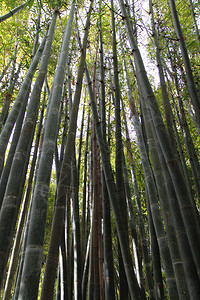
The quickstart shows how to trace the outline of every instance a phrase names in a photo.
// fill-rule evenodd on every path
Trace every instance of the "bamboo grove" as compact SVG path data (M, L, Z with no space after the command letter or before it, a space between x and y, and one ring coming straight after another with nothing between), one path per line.
M0 206L0 297L4 300L21 300L38 299L45 300L84 299L107 300L150 299L195 300L200 299L200 220L199 216L200 202L200 77L200 0L156 0L142 1L138 0L62 1L7 1L1 1L0 14Z

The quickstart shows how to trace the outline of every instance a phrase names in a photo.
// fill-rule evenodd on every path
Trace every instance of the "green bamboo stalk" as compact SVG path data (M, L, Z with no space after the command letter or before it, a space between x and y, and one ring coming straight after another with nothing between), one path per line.
M53 17L44 51L44 54L41 61L40 67L35 83L31 96L30 102L29 103L25 121L22 129L20 137L15 154L12 165L12 170L10 173L6 190L0 214L0 238L1 266L1 270L0 281L2 282L4 270L6 265L13 235L21 200L20 195L22 191L23 187L20 186L23 180L25 181L25 172L28 165L27 161L30 154L33 137L37 119L40 96L41 91L45 76L50 55L51 46L52 44L57 14L56 12Z
M173 298L176 294L172 294L176 291L173 291L174 287L172 286L174 285L176 290L176 285L174 275L170 254L167 244L167 241L165 235L164 229L162 223L161 216L159 211L158 204L157 193L155 183L153 177L153 172L152 172L143 136L142 129L137 112L135 107L134 100L130 87L129 79L127 74L126 65L125 65L126 76L128 91L128 98L131 111L131 115L136 133L141 159L143 169L145 178L146 186L148 190L149 196L149 200L152 218L154 223L154 226L158 240L158 242L162 259L165 272L166 272L166 279L168 286L168 290ZM174 282L170 282L173 277ZM169 282L167 281L169 277Z
M101 201L100 192L101 188L100 187L100 165L98 149L97 144L97 139L95 130L94 123L92 123L92 147L93 169L93 198L92 203L93 207L92 212L92 226L93 224L92 233L92 247L93 263L92 261L93 267L93 277L94 283L93 298L98 300L102 299L100 293L100 278L99 257L100 251L99 234L102 235L99 231L99 227L100 223L99 213L101 210L101 206L100 199ZM95 99L96 104L97 102L97 72L96 68L97 60L97 53L98 45L99 41L97 40L96 56L95 58L93 70L93 92Z
M60 263L59 265L57 279L57 283L56 296L56 300L60 300L61 296L61 276L60 271L61 273L60 268Z
M64 71L68 54L68 50L70 39L73 15L73 12L69 19L62 46L61 53L58 63L50 105L46 122L46 126L44 134L44 138L39 167L34 196L33 207L31 215L30 224L26 249L24 266L20 288L19 297L24 300L27 296L27 293L36 298L37 294L41 265L42 251L42 247L44 240L45 216L46 216L48 192L49 187L51 170L56 137L57 135L57 129L59 114L59 109L62 92L62 88L64 79ZM34 286L32 276L25 277L30 273L30 267L35 275L34 278ZM38 209L44 213L41 214L36 213ZM71 13L73 10L75 5L73 2ZM33 258L36 263L35 264L31 263ZM41 232L39 237L36 232ZM23 285L26 281L27 288ZM35 220L35 214L37 217L37 223ZM42 196L43 202L42 202L40 197ZM37 244L37 252L35 250ZM42 205L42 208L39 206ZM31 267L29 264L30 261Z
M199 224L196 216L196 212L194 212L193 207L190 201L190 197L187 188L182 171L181 171L179 163L176 158L173 150L162 119L160 111L150 84L148 79L146 73L142 59L138 48L135 41L130 24L126 11L123 0L119 0L119 2L126 26L128 36L131 46L135 61L136 69L136 77L139 83L142 87L142 91L145 103L148 107L149 111L153 117L152 117L156 131L157 136L171 176L180 206L181 212L187 233L197 268L200 271L200 258L198 253L200 252L200 245Z
M86 299L86 293L87 293L86 289L88 277L89 269L89 255L90 247L91 231L91 227L90 229L90 233L88 235L86 250L85 258L85 262L83 270L82 283L82 299Z
M24 3L16 7L9 12L2 16L0 16L0 23L11 17L18 12L24 8L28 6L31 6L33 4L34 0L29 0Z
M155 176L158 188L158 192L160 196L160 200L164 218L166 230L168 234L168 239L170 247L173 262L177 285L179 291L179 295L180 299L188 299L188 297L194 298L194 299L199 297L199 280L196 268L191 251L188 241L180 210L178 203L176 199L177 197L175 193L167 166L165 161L163 157L159 142L157 138L151 117L147 112L145 108L143 110L146 127L150 148L152 161L153 163ZM176 236L173 236L175 232Z
M124 215L124 223L126 227L127 225L127 210L125 198L124 187L123 173L122 169L123 148L122 144L121 127L120 103L121 99L118 72L119 74L118 67L117 51L116 40L116 35L115 22L114 9L113 0L111 0L111 8L112 30L112 43L113 57L114 89L115 99L114 103L115 109L115 130L116 148L115 152L116 152L115 160L116 178L116 183L118 202L121 203L121 210L125 211L121 213L125 214Z
M59 265L60 283L60 290L66 299L67 295L67 284L68 274L69 264L67 258L67 257L69 254L68 252L67 254L66 239L66 235L65 224L63 227L63 233L62 240L60 248L60 261Z
M18 298L20 285L22 272L23 268L24 260L25 249L27 240L27 234L29 226L30 220L30 216L32 207L32 203L33 197L31 196L28 212L26 220L26 223L24 227L23 236L23 241L21 249L21 253L18 265L18 268L15 281L15 285L13 295L13 300L17 300ZM32 194L34 193L35 185L35 180L37 172L37 168L38 162L40 158L40 154L37 159L36 169L35 174L34 180L33 181Z
M83 169L84 167L83 174L83 193L82 191L83 196L82 201L81 220L81 229L82 227L81 234L81 245L82 249L81 250L82 256L82 260L83 262L86 254L86 250L87 232L87 228L86 209L86 200L87 194L86 196L87 188L87 180L88 172L87 168L88 162L88 149L89 139L90 121L90 111L89 114L87 122L87 129L85 145L84 154L84 162Z
M93 144L92 139L91 137L90 144L90 163L89 161L90 176L91 180L90 181L90 188L91 192L90 203L90 221L91 235L89 247L89 261L88 280L88 300L92 300L94 295L94 275L93 260L94 262L93 255L93 237L92 239L93 231L93 217L92 219L93 213L93 196L94 190L93 192L94 186L94 182L93 184L94 178L94 172L93 163L94 165L93 157L92 152L93 154Z
M129 245L127 239L127 233L122 219L121 210L119 204L116 200L116 189L113 177L111 165L110 166L109 152L108 148L103 139L99 120L98 119L98 115L93 93L91 86L91 82L88 70L86 65L86 76L88 84L88 90L90 98L93 116L96 132L101 154L104 173L109 194L110 201L112 206L116 223L119 240L123 258L124 265L130 292L132 299L144 299L143 295L142 295L135 276L133 269L132 259L130 253Z
M187 81L187 85L189 93L190 93L191 99L195 112L196 119L199 124L200 122L200 101L197 89L196 88L194 79L188 54L186 44L183 35L179 20L178 13L176 8L176 4L174 0L169 0L174 26L179 43L182 55L183 61L185 68L185 72Z
M39 154L37 155L35 151L36 149L35 147L34 153L33 162L35 158L36 160L36 165L35 174L31 174L35 171L34 170L31 166L30 174L30 178L31 180L31 176L34 175L32 187L32 191L29 191L29 187L27 187L26 197L28 197L30 196L30 200L28 212L26 219L26 223L24 227L23 238L23 243L22 243L20 259L18 264L18 268L15 281L15 285L13 295L13 300L17 300L18 298L20 285L22 272L23 268L24 262L25 249L27 241L27 235L30 222L30 217L32 208L33 198L35 187L36 180L38 171L38 166L40 159L41 155L41 147L43 139L43 126L41 129L41 133L40 144L38 148L38 150ZM40 137L38 136L37 135L36 142L37 144L37 139ZM43 99L44 101L45 99L45 93ZM30 193L32 192L32 194L31 195L27 195L30 194Z
M140 198L135 169L132 156L129 159L130 161L132 178L134 191L135 195L135 199L137 210L139 224L139 228L141 237L141 241L145 268L145 272L147 284L148 289L149 299L155 299L155 297L153 287L153 283L152 272L150 262L150 256L148 252L148 246L147 239L145 231L144 220L143 220L141 204ZM127 146L129 154L130 156L130 152L132 155L131 148L131 147ZM162 295L162 287L161 284L159 288L160 290L159 294ZM129 140L127 140L127 144L129 144ZM152 255L153 257L153 252Z
M1 113L0 118L0 132L2 128L6 121L7 116L8 116L11 100L14 88L14 76L16 65L17 54L18 46L18 39L17 37L15 48L15 50L12 63L12 70L11 70L9 82L4 102Z
M129 289L128 284L126 277L125 269L124 267L122 255L120 247L119 240L117 242L117 248L118 254L117 252L118 264L118 271L119 289L119 295L120 299L129 299L130 297Z
M162 268L160 259L160 255L158 242L153 221L150 207L148 191L145 185L145 194L147 211L147 215L149 228L150 242L150 247L152 259L153 276L154 280L154 289L156 300L163 300L167 297L165 297L163 281Z
M121 99L118 72L119 74L118 67L117 49L116 42L116 36L115 21L114 8L113 1L111 0L111 11L112 33L112 40L113 68L114 86L115 102L114 100L115 114L115 139L116 143L115 152L115 164L116 186L116 201L120 204L121 208L121 212L125 228L128 235L127 207L125 196L125 191L123 173L122 161L123 155L123 151L121 131L120 101ZM123 263L120 250L119 248L119 267L120 277L119 275L120 281L120 297L126 299L124 298L128 298L128 286L124 266L123 268Z
M8 62L4 69L3 70L0 76L0 82L1 82L4 76L9 68L12 61L13 61L13 57L11 57Z
M142 272L142 263L139 251L139 247L137 234L135 220L130 190L128 173L126 164L124 150L123 152L123 171L125 188L126 198L128 210L130 227L131 231L133 246L133 251L135 259L135 266L137 277L138 282L140 286L144 289L144 280ZM128 129L125 112L123 100L121 100L123 114L126 131L126 135L128 135ZM129 151L131 151L131 147L130 146ZM129 141L130 143L130 138Z
M101 173L102 173L101 177L102 185L102 197L103 219L103 239L104 261L104 280L105 300L115 300L114 277L114 265L113 260L112 241L111 218L109 197L107 188L104 174L102 169ZM100 85L101 97L100 107L101 117L101 129L103 138L105 143L107 138L106 135L106 117L105 94L105 81L104 58L103 40L102 33L102 26L101 17L100 15L99 25L99 29L100 51L99 49L100 55L100 79L101 87ZM101 1L100 3L100 12L101 10Z
M133 246L133 250L135 261L135 266L138 283L144 291L145 286L144 284L144 280L142 268L142 263L139 251L139 247L137 234L135 220L132 202L130 189L129 182L128 173L126 164L125 159L125 155L124 153L123 170L124 178L125 190L127 201L128 210L130 227L131 234Z
M80 173L81 157L82 150L83 134L84 123L85 109L85 103L83 106L82 119L81 124L81 128L79 140L79 145L78 156L77 167L78 175L77 173L78 179L78 189L79 187Z
M92 260L93 276L94 285L93 292L93 298L99 300L100 300L100 296L99 267L99 246L100 246L98 242L98 226L99 220L98 216L100 197L100 191L99 182L100 170L97 145L96 135L94 127L94 123L93 126L92 138L93 146L92 144L93 164L93 202L92 200L93 205L92 214L92 244L91 253L93 261ZM95 94L94 88L93 86L93 90Z
M172 260L176 282L180 299L188 299L189 295L187 287L187 283L183 267L183 262L180 253L175 229L173 224L171 211L168 198L167 190L166 186L167 186L162 169L162 165L160 161L158 151L159 153L159 143L157 146L155 143L155 138L152 131L151 127L152 121L147 113L145 109L142 109L144 116L143 120L144 120L146 132L147 134L149 147L154 170L155 178L157 186L161 208L166 230ZM180 211L178 205L176 209Z
M53 220L52 227L49 250L46 266L44 279L41 296L41 299L51 299L53 296L53 290L56 272L58 255L59 244L61 240L61 230L63 225L65 212L66 202L65 198L70 185L71 163L72 158L74 151L75 139L77 123L77 116L78 112L81 93L85 58L88 33L89 31L90 17L92 9L93 2L91 0L86 23L86 28L83 43L81 59L79 65L77 79L76 91L75 92L73 104L71 109L69 127L67 139L65 147L65 152L60 173L60 178L57 191L57 196ZM73 1L73 5L75 9L75 4Z
M176 200L176 195L170 177L166 164L162 156L162 153L158 151L163 168L163 172L165 180L165 184L167 189L168 197L171 210L171 214L173 219L173 226L176 233L177 240L179 245L179 250L182 258L183 266L187 283L188 288L191 299L197 299L200 294L200 289L199 278L193 255L192 254L185 228L181 214L180 209ZM179 280L181 280L182 274L181 269L180 271ZM185 292L182 295L183 299L185 296Z
M66 209L64 228L65 227L64 233L65 231L65 236L66 256L66 261L67 267L65 271L66 273L66 282L65 297L67 297L70 299L72 298L73 288L73 238L71 225L73 220L72 219L71 214L72 216L71 209L71 202L70 204L71 198L71 190L68 190L68 192L66 198L66 204L67 202Z
M72 160L72 191L73 221L73 227L74 257L74 295L75 299L81 299L81 275L82 277L81 266L82 262L81 261L81 251L80 246L81 248L80 241L80 228L79 207L78 186L78 173L76 164L75 149L74 150L74 156Z
M172 299L179 296L178 295L174 273L171 258L165 233L161 217L158 201L156 186L154 180L153 173L150 164L143 136L140 122L134 105L133 98L131 102L131 107L132 119L136 133L140 152L142 166L143 168L146 185L149 195L150 208L158 242L161 256L165 273L166 280L169 294Z
M123 111L125 127L126 137L126 145L128 154L129 162L131 167L131 171L133 187L135 196L135 200L136 204L138 221L139 221L139 226L141 238L141 241L143 253L145 269L145 272L147 284L149 296L150 300L155 298L153 288L153 282L151 273L150 260L149 254L148 251L147 240L145 232L144 223L141 206L139 191L138 187L137 182L134 163L131 144L129 135L128 126L124 109L123 101L122 103ZM130 94L130 85L128 76L127 76L126 77L128 90L128 94ZM138 253L138 243L136 240L136 250ZM140 269L140 274L141 280L144 280L142 274ZM125 71L126 75L127 75L126 69L126 63L124 60ZM132 210L132 203L130 203L130 210ZM133 221L134 220L134 216L132 216ZM136 255L138 255L139 256L140 255L136 253ZM138 259L141 260L141 258Z
M1 174L3 167L5 153L7 146L11 133L16 121L25 97L27 96L26 91L28 91L31 84L32 80L33 77L42 54L46 41L47 36L45 35L39 47L37 52L32 61L28 71L20 89L13 105L6 122L2 130L0 137L0 174Z
M41 131L42 127L43 116L44 110L44 105L41 111L40 120L38 126L37 134L35 144L32 162L26 191L24 198L20 215L18 225L17 231L16 235L12 252L11 261L9 265L8 276L7 274L6 284L4 288L4 291L3 300L9 300L11 295L11 291L13 283L13 281L17 266L19 247L20 249L20 241L22 236L22 232L27 212L27 209L29 201L31 190L33 178L37 156L40 138Z
M68 102L72 101L67 99L66 99L64 111L64 117L63 128L62 137L60 153L60 162L64 161L63 160L65 146L67 134L68 127L69 111L69 104ZM66 92L62 93L65 94L65 93ZM66 88L66 85L65 86Z
M20 135L24 118L25 113L28 99L29 95L29 91L28 91L24 100L24 102L21 108L21 110L16 122L15 131L14 131L12 140L9 152L7 157L5 166L4 166L0 181L0 208L2 205L3 199L5 194L7 182L8 182L8 179L12 165L13 160L15 152Z

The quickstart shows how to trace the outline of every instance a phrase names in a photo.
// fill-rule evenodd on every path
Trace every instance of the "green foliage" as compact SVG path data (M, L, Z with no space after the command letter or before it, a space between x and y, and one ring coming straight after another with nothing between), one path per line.
M35 0L31 0L27 1L27 3L25 7L28 6L30 9L33 5Z

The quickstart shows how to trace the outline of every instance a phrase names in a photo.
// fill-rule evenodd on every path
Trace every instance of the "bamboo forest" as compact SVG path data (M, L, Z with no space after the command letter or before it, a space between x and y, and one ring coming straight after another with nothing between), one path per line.
M0 0L0 300L146 300L200 300L200 0L67 0Z

